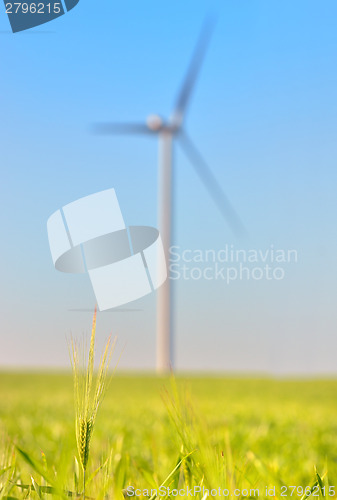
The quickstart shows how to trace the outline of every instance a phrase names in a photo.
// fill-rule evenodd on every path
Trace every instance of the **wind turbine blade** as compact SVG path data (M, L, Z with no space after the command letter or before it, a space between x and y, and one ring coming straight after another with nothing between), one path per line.
M205 21L192 57L187 73L179 94L174 111L173 112L172 121L174 125L179 126L182 124L187 107L189 101L194 87L203 62L210 40L214 27L216 19L214 16L208 16Z
M216 205L236 236L243 236L247 233L238 215L228 199L208 165L193 143L185 133L181 133L178 137L182 148L187 156L205 187Z
M141 123L119 123L107 122L105 123L98 123L93 125L92 129L95 134L102 135L109 135L130 134L151 134L151 132L145 124Z

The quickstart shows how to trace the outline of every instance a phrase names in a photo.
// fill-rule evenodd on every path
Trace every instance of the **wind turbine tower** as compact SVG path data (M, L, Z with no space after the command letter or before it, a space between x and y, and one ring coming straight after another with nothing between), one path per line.
M187 109L197 78L201 68L214 26L214 18L207 18L202 30L172 114L169 119L165 120L156 114L149 116L145 123L102 123L94 125L96 133L105 135L128 134L139 134L158 137L159 147L158 167L159 191L158 223L164 247L168 267L169 265L169 251L172 242L173 214L172 180L173 174L173 155L174 141L177 140L215 203L236 234L242 233L243 227L239 218L232 207L207 164L183 128ZM166 374L173 369L173 315L172 300L173 292L170 278L157 290L157 373Z

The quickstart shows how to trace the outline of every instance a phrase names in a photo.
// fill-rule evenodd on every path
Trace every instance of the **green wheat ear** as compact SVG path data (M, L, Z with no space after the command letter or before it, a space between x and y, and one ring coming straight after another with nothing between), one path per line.
M79 459L83 470L83 498L85 498L85 475L89 458L90 444L98 409L104 394L106 388L107 376L109 366L115 342L109 337L99 364L98 372L95 377L94 370L95 346L96 324L97 308L95 308L88 357L88 361L86 361L86 350L84 346L80 346L73 338L71 342L71 353L74 381L75 406L76 418L76 436Z

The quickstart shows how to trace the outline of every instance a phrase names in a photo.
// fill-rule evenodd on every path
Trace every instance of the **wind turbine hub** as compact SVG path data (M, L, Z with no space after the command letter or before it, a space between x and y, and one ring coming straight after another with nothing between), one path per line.
M149 129L153 131L158 131L162 128L163 124L163 122L162 118L158 115L152 114L153 115L149 115L146 120L146 123Z

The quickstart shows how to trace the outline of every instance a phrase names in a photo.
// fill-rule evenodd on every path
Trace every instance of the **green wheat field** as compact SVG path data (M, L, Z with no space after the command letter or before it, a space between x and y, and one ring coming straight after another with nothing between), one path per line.
M337 380L285 380L204 376L177 376L175 380L144 375L123 375L116 372L99 407L92 434L86 472L86 497L95 499L128 497L137 492L137 496L162 497L158 487L163 486L167 498L180 498L192 490L194 498L205 499L219 496L219 486L229 498L279 498L334 497L337 481ZM76 442L73 374L69 373L13 373L0 373L0 498L83 498L83 472Z

